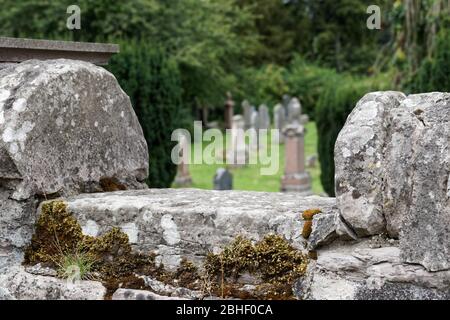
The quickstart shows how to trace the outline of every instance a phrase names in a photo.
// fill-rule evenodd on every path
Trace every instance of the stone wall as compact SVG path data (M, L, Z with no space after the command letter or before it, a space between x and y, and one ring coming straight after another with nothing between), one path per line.
M297 249L310 255L307 274L296 282L293 291L300 299L450 299L450 151L450 94L436 93L409 96L396 92L379 92L365 95L349 117L336 143L336 198L303 197L293 194L183 189L146 189L144 182L148 171L148 150L140 127L129 100L110 73L89 63L68 60L26 61L0 68L0 298L65 299L99 299L105 294L105 288L97 282L82 282L69 292L63 280L55 278L54 271L20 267L23 249L29 242L44 200L57 198L65 202L70 213L77 219L86 235L99 236L116 226L126 233L135 251L156 253L156 262L173 271L184 257L200 266L208 252L218 252L240 234L256 242L269 234L279 234ZM144 296L165 298L161 291L184 292L183 297L198 298L198 294L186 294L186 290L171 289L148 279L154 293L119 291L115 296L119 298ZM321 211L308 222L303 219L302 211L315 208ZM312 232L306 240L301 234L306 223L312 223Z

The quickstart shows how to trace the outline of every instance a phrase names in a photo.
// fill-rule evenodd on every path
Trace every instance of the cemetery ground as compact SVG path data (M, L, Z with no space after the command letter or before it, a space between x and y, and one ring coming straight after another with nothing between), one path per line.
M236 168L229 168L233 176L233 190L255 191L280 192L281 180L284 170L285 159L284 144L280 144L279 149L280 164L278 172L274 175L260 175L260 169L261 165L259 164ZM189 168L193 182L191 188L208 189L213 189L213 178L218 168L226 166L219 164L208 165L206 164L191 164ZM315 122L310 121L306 124L305 147L305 158L313 155L317 155L317 132ZM312 180L312 189L315 194L321 194L323 190L320 180L321 169L318 160L314 168L307 167L306 170L310 173ZM204 149L209 142L203 144Z

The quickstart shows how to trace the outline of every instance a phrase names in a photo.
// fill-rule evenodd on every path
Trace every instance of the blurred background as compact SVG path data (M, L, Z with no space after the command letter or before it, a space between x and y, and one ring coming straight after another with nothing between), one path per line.
M310 121L306 124L305 157L319 156L317 163L306 169L311 173L313 193L334 195L334 175L333 148L337 135L357 101L367 92L382 90L399 90L409 93L433 91L447 91L450 86L450 32L448 25L450 1L444 0L208 0L133 0L127 1L105 0L19 0L0 0L0 36L119 43L121 52L113 57L108 66L131 99L144 131L150 150L150 176L147 184L156 188L172 186L178 169L171 161L170 155L175 143L171 141L171 132L178 127L192 130L193 120L215 123L223 128L226 93L230 92L235 103L234 114L242 113L241 102L245 99L255 106L266 104L272 117L273 107L286 96L298 97ZM284 161L283 145L280 151L281 166L277 175L261 176L256 165L232 169L235 190L279 191ZM213 189L213 177L219 165L191 165L189 169L193 187ZM74 4L81 8L81 30L67 30L67 7ZM369 4L381 7L381 29L369 30L367 24Z

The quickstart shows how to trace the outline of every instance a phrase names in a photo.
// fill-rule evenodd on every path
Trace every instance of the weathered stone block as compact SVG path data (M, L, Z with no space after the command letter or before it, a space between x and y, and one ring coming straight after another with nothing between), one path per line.
M406 96L397 92L378 92L366 95L358 104L349 117L337 140L335 149L337 201L341 215L359 236L378 234L387 231L391 237L399 237L403 262L421 264L431 271L446 270L450 268L450 198L449 194L450 156L450 93L432 93Z
M10 251L16 248L22 248L30 239L37 201L35 199L75 194L86 192L144 188L148 170L148 149L138 120L131 106L128 96L123 92L114 76L104 69L89 63L79 61L59 59L44 61L33 60L5 67L0 70L0 250ZM0 267L5 263L5 259L0 258Z

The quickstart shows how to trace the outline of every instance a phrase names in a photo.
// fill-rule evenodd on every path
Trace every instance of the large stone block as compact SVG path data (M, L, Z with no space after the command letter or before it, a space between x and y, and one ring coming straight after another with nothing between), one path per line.
M23 247L30 238L37 203L36 199L89 192L144 188L148 170L148 150L140 125L127 96L120 87L114 76L103 68L85 62L60 59L44 61L33 60L13 65L8 65L0 70L0 200L0 252ZM6 261L0 257L0 266Z
M432 93L406 96L396 92L379 92L366 95L358 104L349 117L337 140L335 149L337 202L342 216L356 232L359 236L378 234L387 231L391 237L399 238L402 257L405 262L421 264L431 271L450 269L450 195L449 191L450 157L450 93Z
M305 250L307 243L302 234L303 225L302 212L307 209L318 208L326 215L337 215L337 210L334 198L312 197L299 197L295 194L251 192L239 191L220 191L185 189L149 189L136 191L122 191L107 193L89 194L70 197L64 200L68 204L68 209L79 222L85 234L97 236L109 231L113 226L119 227L127 234L134 249L144 252L153 252L157 254L156 261L163 264L167 269L176 270L183 257L199 265L209 252L217 252L230 243L239 235L258 241L268 234L279 234L300 250ZM316 242L324 242L318 234ZM324 233L323 238L329 238Z
M336 141L335 150L336 197L342 217L348 222L359 236L364 236L376 234L383 232L387 226L383 212L383 191L384 185L383 180L385 169L383 161L384 157L383 149L388 138L387 122L385 116L390 108L394 108L404 98L403 94L396 92L376 92L365 95L359 102L348 118Z

